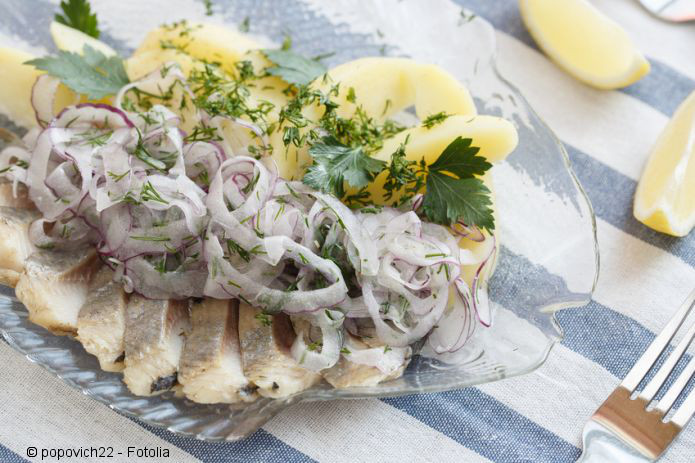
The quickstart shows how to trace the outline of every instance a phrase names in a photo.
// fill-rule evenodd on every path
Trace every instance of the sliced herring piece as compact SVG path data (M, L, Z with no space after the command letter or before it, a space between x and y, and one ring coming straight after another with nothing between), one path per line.
M166 391L177 385L177 372L186 334L190 327L188 300L151 300L135 294L130 297L126 310L125 333L125 357L124 380L130 391L137 395L148 396Z
M258 393L265 397L277 398L286 397L304 390L320 381L320 375L303 368L291 357L290 350L295 334L289 317L283 313L272 316L266 316L270 323L265 323L257 316L261 311L241 302L239 308L239 334L244 372L248 380L259 387Z
M36 250L29 240L28 229L32 222L41 217L36 210L21 209L10 207L0 206L0 235L2 238L0 241L0 284L3 284L15 287L24 268L25 262L28 256Z
M24 265L24 270L19 279L16 288L16 296L26 306L31 321L57 334L76 334L78 313L87 299L90 281L93 275L103 265L93 248L68 252L46 251L38 251L31 254Z
M412 351L410 347L400 348L390 348L384 345L376 347L369 345L358 338L346 333L346 355L342 355L337 364L332 367L321 372L324 379L335 388L341 389L353 387L365 387L374 386L382 382L398 378L402 375L410 361ZM374 366L358 363L348 359L352 356L359 355L358 350L365 351L369 349L376 349L378 354L390 355L389 360L396 362L391 372L385 372Z
M128 296L120 283L113 281L113 271L105 265L97 272L90 284L86 302L79 311L77 323L77 337L87 352L94 355L98 358L101 368L106 371L122 371L124 367L124 341L126 310Z
M239 341L238 326L239 316L238 301L206 298L193 303L191 309L191 331L186 340L179 366L178 380L183 387L183 392L190 400L200 403L225 403L250 402L257 398L256 389L246 378L243 371Z

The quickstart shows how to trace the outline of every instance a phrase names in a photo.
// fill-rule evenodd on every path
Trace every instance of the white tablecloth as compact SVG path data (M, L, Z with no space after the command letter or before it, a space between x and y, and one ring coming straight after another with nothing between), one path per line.
M124 452L130 447L167 449L169 457L150 458L74 459L69 461L217 462L232 461L297 462L301 461L344 462L420 461L571 462L579 456L583 423L614 387L695 284L695 233L679 241L651 231L631 218L632 195L651 146L677 105L695 88L695 25L672 25L653 19L632 0L595 0L591 2L624 26L653 65L649 77L624 90L608 92L591 89L559 70L535 46L520 22L516 0L381 0L386 8L450 9L456 15L462 5L488 20L498 29L499 66L503 74L516 85L567 146L578 177L588 191L596 211L602 262L600 278L593 302L586 308L560 313L559 319L568 337L553 350L546 364L532 374L461 391L391 399L302 404L285 411L244 442L215 444L183 438L124 417L65 385L62 381L27 360L4 343L0 345L0 460L4 462L26 461L28 447L53 448L109 446ZM142 1L135 18L116 0L91 1L114 44L123 49L134 46L148 27L177 19L206 20L202 0ZM370 22L364 17L369 1L315 0L308 2L321 22L341 24L340 30L362 34ZM58 1L0 0L0 23L45 30ZM663 460L683 463L695 460L695 426L688 428ZM403 24L400 31L385 30L375 36L377 45L404 46L413 25ZM34 8L40 21L33 25L20 24L16 10ZM15 37L0 34L0 44L13 44L40 51L38 43L13 43ZM306 8L294 0L278 1L278 8ZM224 9L225 0L213 0L214 9Z

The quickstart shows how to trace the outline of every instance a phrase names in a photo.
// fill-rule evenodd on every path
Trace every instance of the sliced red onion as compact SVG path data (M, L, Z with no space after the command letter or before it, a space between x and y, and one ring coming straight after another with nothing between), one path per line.
M347 349L344 351L343 356L350 361L354 363L374 367L384 374L389 375L395 372L404 365L407 359L411 356L412 350L410 347L389 347L384 346L365 348L361 346L355 341L351 335L347 335L344 344Z
M325 310L308 317L310 323L320 328L321 334L320 347L310 348L306 343L305 338L309 336L307 325L297 330L297 335L290 349L292 356L299 365L309 370L317 372L332 367L340 359L340 351L343 344L342 331L340 328L340 323L336 323L334 314L329 316L331 312ZM342 314L339 319L342 323Z
M134 128L135 126L123 110L107 104L99 103L81 103L74 106L70 106L63 109L56 117L50 125L52 127L78 127L85 124L93 126L115 128L125 127Z
M472 295L466 283L462 279L457 279L455 283L459 298L454 300L450 307L448 307L444 314L428 337L428 343L435 353L440 354L447 352L454 352L461 348L470 337L475 327L471 317Z
M429 333L429 332L440 319L446 307L448 299L449 287L444 287L440 289L431 311L419 319L415 325L404 329L399 329L389 326L382 318L380 310L380 305L374 295L373 283L368 280L363 282L362 288L365 304L366 304L380 340L391 346L404 347L422 338Z
M40 127L46 127L53 119L55 115L54 111L55 97L60 81L57 77L54 77L47 74L42 74L36 80L32 88L31 99L31 104L34 111L37 122Z
M472 296L473 308L480 323L486 327L490 327L492 323L492 316L484 273L489 266L493 264L497 249L495 236L493 234L490 239L491 241L491 248L488 254L478 268L475 274L472 285Z
M333 196L314 191L302 183L283 181L272 158L254 159L258 142L268 153L268 137L258 125L239 118L214 116L198 111L193 122L216 128L223 141L186 143L181 126L183 118L168 106L175 100L195 97L178 66L156 71L120 90L113 105L89 103L73 105L53 116L53 99L58 83L45 75L36 80L31 99L43 130L29 131L21 146L10 146L0 153L3 178L27 185L30 197L44 216L30 227L30 237L36 246L70 248L93 244L125 288L151 298L238 297L272 314L282 311L292 315L298 335L290 352L306 368L317 371L332 367L339 359L342 345L348 346L347 361L374 367L387 375L397 371L411 354L410 343L429 335L430 346L436 352L453 352L463 346L473 330L472 312L485 327L492 323L484 280L494 263L495 242L476 228L459 223L451 229L420 221L418 215L424 196L415 196L410 213L386 207L374 214L354 212ZM135 88L156 95L171 90L176 94L171 101L161 98L145 112L127 112L122 109L126 94ZM355 333L361 323L373 324L378 344L343 338L343 323ZM471 291L460 277L462 265L477 265ZM457 236L484 243L477 252L459 247ZM354 270L342 275L344 265Z
M484 233L479 228L475 226L471 227L467 226L464 222L460 221L450 227L453 232L458 235L466 238L472 241L478 242L482 242L486 239Z
M320 202L330 209L336 216L340 225L351 240L350 242L355 246L359 260L353 261L355 267L363 276L371 276L376 275L379 265L376 246L365 230L361 225L358 219L352 211L335 197L322 193L312 193Z

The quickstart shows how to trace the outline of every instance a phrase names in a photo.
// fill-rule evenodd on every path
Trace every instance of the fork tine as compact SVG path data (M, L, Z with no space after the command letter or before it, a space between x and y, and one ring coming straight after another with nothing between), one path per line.
M695 414L695 389L689 393L689 394L681 406L673 416L671 420L674 424L683 428L688 422Z
M620 385L630 391L634 391L639 384L649 371L663 351L668 345L688 315L695 304L695 290L693 290L686 300L666 326L662 332L656 337L642 356L624 379Z
M674 368L689 346L695 336L695 324L693 324L688 331L683 339L678 344L674 350L657 372L641 392L639 396L648 402L652 400L669 376Z
M691 378L695 373L695 357L691 358L691 359L686 367L671 386L664 396L658 403L656 408L664 415L669 411L679 396L685 388Z

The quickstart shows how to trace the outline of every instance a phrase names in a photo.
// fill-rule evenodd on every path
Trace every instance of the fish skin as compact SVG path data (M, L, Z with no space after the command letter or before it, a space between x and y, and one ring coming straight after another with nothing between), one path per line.
M56 334L76 334L78 313L87 299L91 278L103 265L93 248L66 252L60 251L35 251L26 261L15 290L17 298L24 304L29 312L29 320Z
M256 399L255 386L250 383L244 375L241 357L238 329L238 301L205 298L193 303L191 309L191 331L186 340L180 362L178 379L183 387L183 392L190 400L200 403L227 403L250 402Z
M12 182L2 181L0 179L0 207L10 207L18 209L27 209L32 210L37 209L29 197L27 187L21 183L17 185L16 190L16 196L15 196Z
M36 249L30 241L28 230L33 221L41 217L37 210L0 206L0 234L3 238L0 242L0 284L15 287L24 268L25 261Z
M303 368L291 357L290 350L295 334L288 316L284 312L268 317L272 319L271 327L264 325L256 316L260 311L244 303L239 304L239 333L244 373L249 381L259 387L258 393L264 397L277 398L287 397L309 388L321 380L321 375Z
M366 387L375 386L379 383L398 378L402 376L410 361L410 356L408 356L403 364L397 370L387 375L375 367L356 363L349 360L342 354L340 359L335 365L330 368L321 371L321 375L332 387L339 389L343 389L355 387ZM358 338L346 333L350 338L350 343L361 348L377 347L363 342Z
M126 308L125 335L125 356L124 381L133 395L148 396L161 393L171 386L176 385L176 381L170 381L171 376L177 374L185 337L190 328L189 300L153 300L134 294L130 298Z
M78 315L77 326L77 338L82 344L86 351L98 358L102 370L114 372L123 371L125 346L124 341L126 310L128 295L123 289L120 283L113 281L114 272L105 265L96 274L91 281L87 298Z

